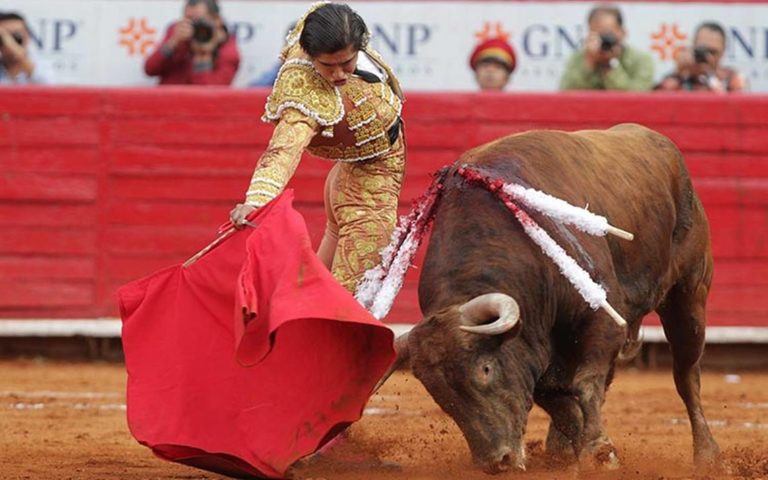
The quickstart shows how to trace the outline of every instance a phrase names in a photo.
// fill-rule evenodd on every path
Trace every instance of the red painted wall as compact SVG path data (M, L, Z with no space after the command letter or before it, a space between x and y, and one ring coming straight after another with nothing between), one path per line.
M242 198L252 170L271 133L271 127L259 121L267 92L220 89L16 89L0 89L0 313L0 317L92 317L116 315L114 291L120 284L186 258L210 241L234 204ZM709 303L710 325L768 325L768 296L762 292L768 285L768 96L706 96L692 95L587 93L539 95L411 94L405 107L409 160L403 196L403 213L428 184L429 174L471 147L506 134L536 128L575 129L605 127L628 120L644 124L670 136L684 152L697 189L710 217L716 265L715 285ZM306 156L292 182L300 210L305 214L314 240L319 241L324 223L321 193L328 162ZM412 271L389 320L412 323L420 319L415 290L417 270Z

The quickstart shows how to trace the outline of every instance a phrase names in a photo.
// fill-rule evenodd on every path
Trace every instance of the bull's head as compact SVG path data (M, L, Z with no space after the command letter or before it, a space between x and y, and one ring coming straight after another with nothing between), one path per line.
M502 346L520 332L518 303L510 296L498 293L492 293L479 296L461 305L447 308L426 319L412 330L407 337L399 337L397 344L400 359L410 357L413 373L421 381L437 403L455 420L467 440L475 462L488 473L497 473L512 468L525 470L525 456L523 438L528 413L532 405L532 384L515 360L513 353Z

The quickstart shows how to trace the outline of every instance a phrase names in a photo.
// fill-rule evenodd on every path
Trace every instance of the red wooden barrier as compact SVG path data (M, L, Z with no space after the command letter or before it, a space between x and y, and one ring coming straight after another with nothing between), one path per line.
M210 240L234 204L242 198L252 170L271 133L271 127L259 121L267 92L220 89L47 89L21 88L0 91L0 317L80 318L116 315L114 291L120 284L186 258ZM642 123L670 136L682 149L710 219L716 263L715 285L709 305L710 325L768 326L768 301L762 290L768 286L768 97L590 93L543 95L412 94L408 96L405 112L409 156L402 211L407 211L411 200L423 192L433 170L456 159L465 149L507 134L535 128L575 129L605 127L628 121ZM307 156L293 181L300 210L305 213L314 240L318 242L324 223L320 194L329 163ZM414 322L421 318L415 297L416 269L409 276L389 321Z

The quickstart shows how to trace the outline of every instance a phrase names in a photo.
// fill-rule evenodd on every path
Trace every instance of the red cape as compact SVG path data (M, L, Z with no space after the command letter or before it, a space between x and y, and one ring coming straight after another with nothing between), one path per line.
M174 266L123 286L118 292L123 328L123 340L128 376L127 395L128 423L133 436L162 458L233 476L244 477L281 477L295 461L313 452L360 417L375 384L394 359L392 332L368 313L335 280L313 252L303 217L292 208L293 195L289 190L249 218L256 226L235 233L188 268Z

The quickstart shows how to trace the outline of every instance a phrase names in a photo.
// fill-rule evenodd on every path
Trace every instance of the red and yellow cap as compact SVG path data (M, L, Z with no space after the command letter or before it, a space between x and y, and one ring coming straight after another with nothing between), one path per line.
M507 67L509 72L515 71L516 63L516 56L512 47L508 42L500 38L491 38L477 45L470 58L470 66L474 71L478 64L485 60L493 60L498 62Z

